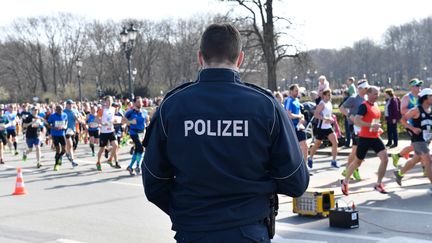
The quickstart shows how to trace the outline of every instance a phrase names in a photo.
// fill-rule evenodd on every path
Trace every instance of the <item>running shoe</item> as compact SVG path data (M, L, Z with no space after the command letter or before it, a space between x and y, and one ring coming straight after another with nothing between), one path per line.
M354 170L353 175L353 177L356 179L354 180L361 181L361 177L359 173L359 171L358 169Z
M95 152L92 152L92 157L95 157Z
M111 167L115 167L115 166L112 161L108 160L107 162Z
M348 170L344 169L341 174L342 176L346 177L347 171Z
M27 155L24 151L22 158L22 159L25 163L27 160Z
M59 166L59 164L55 164L54 167L54 171L58 171L59 169L60 164Z
M400 171L398 170L396 170L392 173L394 173L396 181L399 186L402 186L402 180L403 176L401 174L400 176Z
M135 171L138 176L141 172L140 168L138 167L137 168L136 166Z
M332 160L331 162L331 166L334 168L340 168L338 165L336 160Z
M19 153L16 149L14 152L15 157L17 155L19 155Z
M349 194L348 184L343 181L345 180L341 180L340 183L341 183L341 187L342 193L346 196L350 195Z
M119 169L121 169L121 167L118 162L116 162L114 168Z
M79 165L77 164L79 163L74 162L73 160L71 163L73 168L74 168Z
M378 184L377 183L374 187L374 191L375 190L383 194L387 194L387 192L384 187L384 184L382 183Z
M96 162L96 167L98 171L102 171L101 167L101 163L99 161L97 164Z
M310 158L308 158L308 167L312 169L313 165L313 160Z
M73 161L71 155L68 153L66 153L67 160L68 159L71 163Z
M105 150L105 153L104 154L105 158L108 158L109 154L109 152L106 148Z
M400 158L398 154L392 154L391 157L393 161L393 165L396 169L398 166L398 162Z
M1 159L0 164L4 164L6 163L2 160Z
M42 163L38 162L37 164L37 168L41 168L42 167Z
M134 172L132 168L129 166L128 165L127 170L131 176L134 176Z

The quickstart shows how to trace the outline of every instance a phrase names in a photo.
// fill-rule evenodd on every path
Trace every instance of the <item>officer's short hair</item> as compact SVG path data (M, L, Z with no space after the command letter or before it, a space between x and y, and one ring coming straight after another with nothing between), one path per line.
M228 61L234 64L239 56L242 48L241 39L239 31L232 25L227 23L228 24L213 24L207 27L203 34L201 38L200 47L200 51L202 54L203 58L206 63L210 63L214 62L219 63L223 62Z

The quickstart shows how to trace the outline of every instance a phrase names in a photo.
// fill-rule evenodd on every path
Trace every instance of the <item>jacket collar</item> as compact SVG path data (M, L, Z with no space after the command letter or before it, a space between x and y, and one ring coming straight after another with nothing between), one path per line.
M240 76L238 72L234 70L226 68L207 68L201 70L198 75L197 82L224 82L241 83Z

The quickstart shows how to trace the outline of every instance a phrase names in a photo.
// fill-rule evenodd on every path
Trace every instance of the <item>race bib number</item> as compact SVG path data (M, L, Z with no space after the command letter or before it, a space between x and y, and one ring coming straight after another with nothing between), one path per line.
M90 128L98 128L99 124L95 122L91 122L89 125Z
M432 134L431 130L423 130L423 138L426 142L430 142L432 139Z
M355 126L357 125L352 126L354 127L354 131L355 135L358 135L361 129L359 128L361 127Z
M64 128L65 126L65 121L55 121L55 127L58 128Z
M145 133L143 132L139 133L138 134L139 140L142 141L144 140Z

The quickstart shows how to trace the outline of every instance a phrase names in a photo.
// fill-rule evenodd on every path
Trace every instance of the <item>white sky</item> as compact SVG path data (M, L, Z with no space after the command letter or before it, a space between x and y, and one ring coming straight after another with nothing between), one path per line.
M292 17L295 24L293 34L297 40L305 45L305 49L324 48L341 48L352 45L355 41L365 38L370 38L376 41L380 41L382 36L387 28L392 25L398 25L408 22L432 16L432 1L428 0L308 0L284 0L280 1L275 0L274 12L285 17ZM49 15L59 12L69 12L92 19L104 20L109 19L118 20L126 18L136 18L158 20L168 18L187 18L197 15L205 15L209 13L225 13L230 10L230 6L237 6L232 3L221 2L216 0L129 0L125 1L97 0L2 0L0 11L0 26L6 26L17 17L23 17L43 15ZM237 7L234 12L244 12L241 8Z

